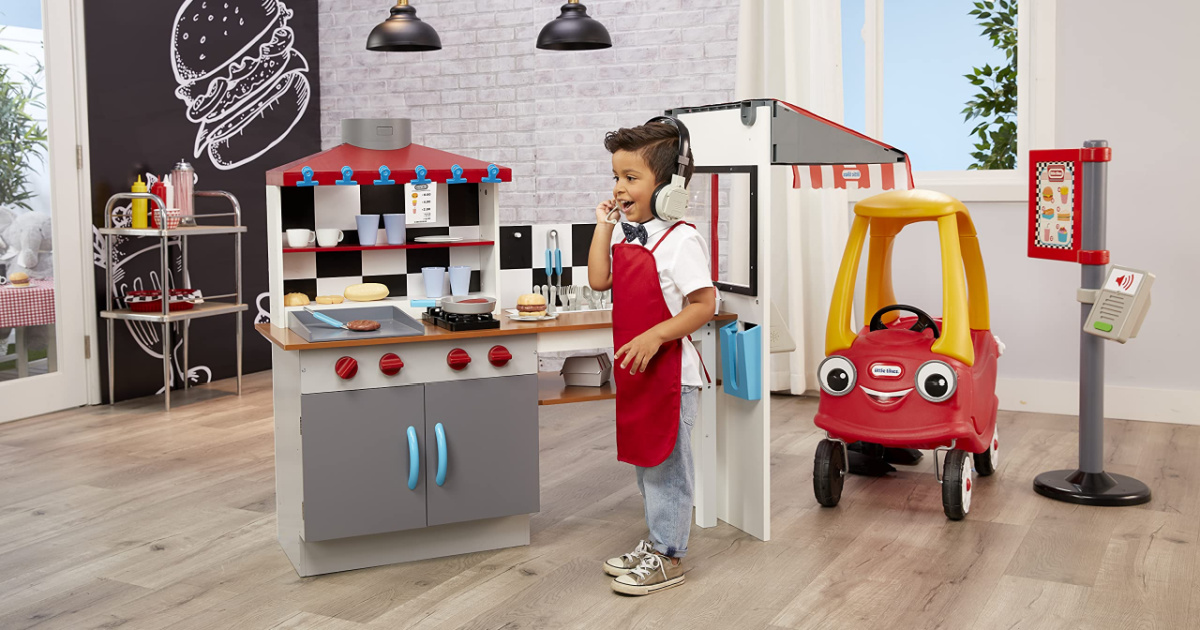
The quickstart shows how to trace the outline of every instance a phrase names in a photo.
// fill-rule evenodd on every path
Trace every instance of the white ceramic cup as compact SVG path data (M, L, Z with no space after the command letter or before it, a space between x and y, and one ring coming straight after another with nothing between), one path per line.
M336 229L318 229L316 232L316 241L320 247L334 247L343 240L344 234L342 230Z
M295 248L302 248L311 245L314 241L315 237L313 231L306 229L288 229L286 232L287 240L290 247Z

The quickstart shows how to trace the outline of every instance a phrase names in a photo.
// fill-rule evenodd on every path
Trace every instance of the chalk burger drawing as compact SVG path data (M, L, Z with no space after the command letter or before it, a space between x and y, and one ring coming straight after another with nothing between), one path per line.
M186 104L188 120L200 125L194 144L194 158L206 153L217 169L230 170L250 162L284 139L305 113L310 97L307 60L294 47L294 33L287 24L294 14L281 0L185 0L177 13L172 31L170 53L175 79L179 85L174 94Z

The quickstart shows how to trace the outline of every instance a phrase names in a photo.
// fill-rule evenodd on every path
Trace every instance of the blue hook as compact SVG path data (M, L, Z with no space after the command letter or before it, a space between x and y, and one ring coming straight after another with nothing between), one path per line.
M314 173L313 169L309 166L305 166L300 170L303 177L303 181L298 181L295 186L302 187L310 187L319 185L319 182L312 180Z
M426 177L428 170L422 165L417 165L415 169L416 179L411 180L411 183L415 185L426 184L433 183Z
M396 183L395 181L390 179L390 169L385 165L381 165L378 170L381 178L373 181L375 185L392 185Z
M482 177L480 181L483 182L495 183L503 181L498 176L500 168L493 163L488 166L488 177Z
M342 167L341 171L343 178L334 182L339 185L357 185L357 182L352 179L353 172L352 168L347 165Z
M446 183L467 183L466 179L462 177L463 169L459 164L453 164L451 169L453 177L447 180Z

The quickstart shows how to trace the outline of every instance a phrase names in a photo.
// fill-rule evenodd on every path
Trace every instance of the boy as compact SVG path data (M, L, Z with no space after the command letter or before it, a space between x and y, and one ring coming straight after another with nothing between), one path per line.
M695 348L685 339L713 318L716 293L710 278L706 246L696 229L667 215L662 198L656 208L655 197L678 174L685 186L694 171L686 128L676 119L661 117L639 127L607 133L604 146L612 153L615 197L596 206L597 223L589 254L589 285L595 290L613 289L613 324L617 389L616 412L618 460L635 465L650 537L640 542L633 551L604 562L605 573L615 576L611 587L620 594L643 595L680 585L685 578L681 559L686 555L691 523L694 491L690 436L698 411L701 363ZM620 230L614 230L617 215L625 215Z

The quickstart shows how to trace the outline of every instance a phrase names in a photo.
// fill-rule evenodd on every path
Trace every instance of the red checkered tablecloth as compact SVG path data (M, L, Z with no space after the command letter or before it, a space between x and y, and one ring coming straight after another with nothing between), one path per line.
M31 280L31 287L19 288L8 285L0 287L0 327L7 328L55 324L54 280Z

